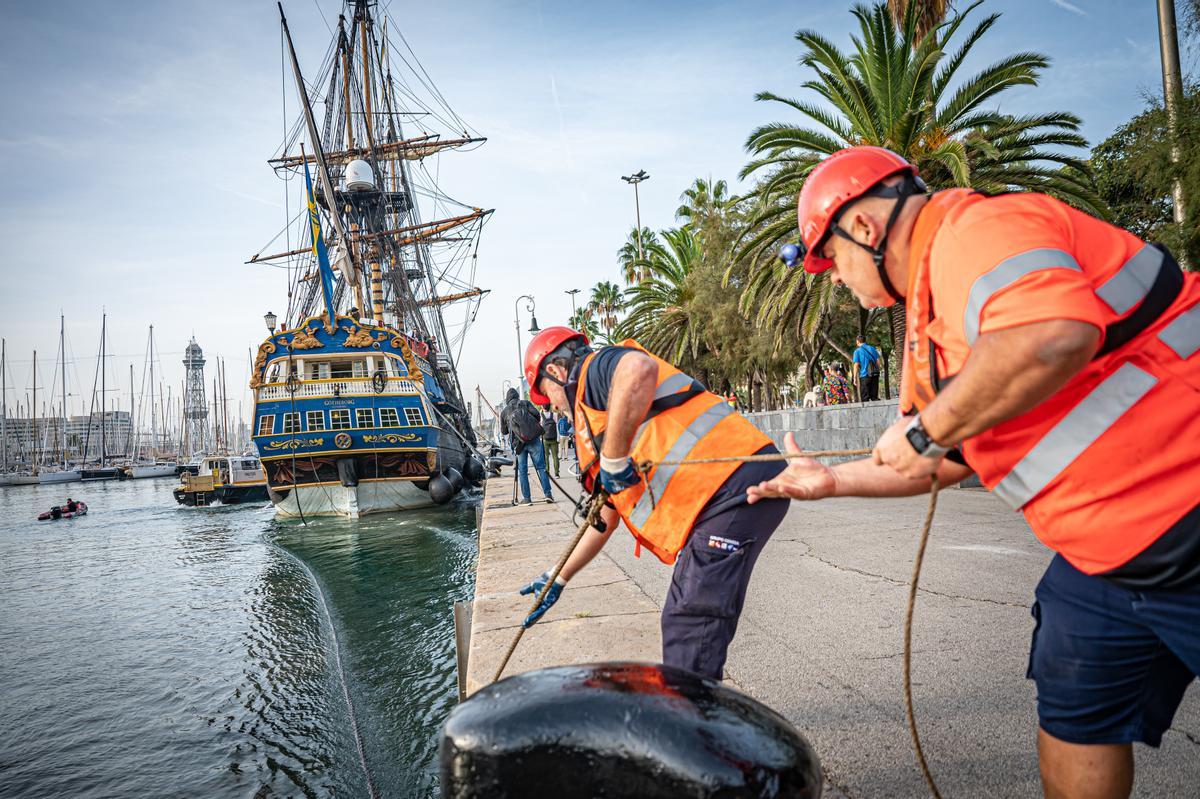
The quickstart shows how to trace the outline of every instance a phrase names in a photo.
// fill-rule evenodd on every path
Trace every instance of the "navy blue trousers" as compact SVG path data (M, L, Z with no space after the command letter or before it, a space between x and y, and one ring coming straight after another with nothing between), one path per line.
M671 584L661 617L664 664L689 670L714 679L721 679L729 645L735 635L748 584L758 556L787 513L790 503L787 499L772 499L749 505L740 505L697 523L676 561Z

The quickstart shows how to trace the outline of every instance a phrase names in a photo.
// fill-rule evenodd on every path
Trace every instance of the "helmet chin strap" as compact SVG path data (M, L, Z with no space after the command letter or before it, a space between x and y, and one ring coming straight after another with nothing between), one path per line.
M882 236L877 246L873 247L854 238L835 221L832 232L864 249L870 253L877 269L883 288L893 303L902 301L905 296L896 289L888 274L885 265L887 244L890 233L902 209L910 197L927 190L923 181L911 175L906 175L900 182L891 186L883 186L868 191L862 197L896 198L896 202L893 206Z

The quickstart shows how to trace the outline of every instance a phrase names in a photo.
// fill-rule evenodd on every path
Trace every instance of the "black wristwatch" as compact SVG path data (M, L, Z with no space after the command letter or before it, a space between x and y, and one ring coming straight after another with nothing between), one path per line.
M905 436L916 451L918 455L931 458L942 458L953 448L938 445L922 426L921 417L916 415L906 429Z

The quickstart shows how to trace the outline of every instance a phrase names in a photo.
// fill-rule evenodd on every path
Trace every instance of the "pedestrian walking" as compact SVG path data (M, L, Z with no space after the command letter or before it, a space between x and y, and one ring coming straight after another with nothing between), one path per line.
M573 458L575 450L573 438L573 429L570 420L566 414L558 414L558 425L559 439L566 442L567 447Z
M532 463L544 493L544 501L548 503L554 502L547 472L542 436L541 416L536 407L528 400L521 399L515 388L510 388L506 394L506 399L500 415L502 433L509 435L516 458L515 469L522 500L519 504L532 505L528 473L528 465Z
M555 477L559 477L559 451L558 428L555 415L551 410L541 411L541 422L543 430L542 439L546 454L547 468L552 468Z
M878 401L879 397L878 393L881 357L880 351L866 341L865 337L860 335L856 339L856 348L852 355L852 361L855 366L856 383L859 389L860 402Z
M1039 773L1049 797L1127 797L1134 783L1133 741L1157 747L1200 663L1200 274L1183 274L1169 252L1048 196L1030 193L990 196L963 188L927 195L914 166L882 147L854 147L834 154L812 169L798 199L805 269L849 287L865 308L905 301L907 324L900 406L905 415L879 438L871 458L830 467L799 458L778 478L751 489L752 497L905 496L927 491L935 474L941 486L956 483L974 470L987 488L1024 515L1038 539L1057 552L1035 592L1033 638L1027 675L1037 683Z
M845 370L841 363L829 363L826 367L822 385L824 399L826 405L838 405L851 403L853 398L850 385L845 376Z
M554 604L566 584L601 550L621 520L634 536L639 554L643 547L675 569L662 612L663 662L720 680L756 559L787 512L786 500L748 505L747 488L777 475L784 468L780 462L716 463L681 468L658 466L643 476L633 464L700 456L715 457L777 452L770 439L734 410L727 401L632 340L592 351L584 334L563 326L540 331L525 351L525 374L533 401L572 415L581 481L589 492L598 484L610 497L602 516L604 532L592 527L578 544L543 601L525 623L532 623ZM526 593L541 592L549 573L522 589Z

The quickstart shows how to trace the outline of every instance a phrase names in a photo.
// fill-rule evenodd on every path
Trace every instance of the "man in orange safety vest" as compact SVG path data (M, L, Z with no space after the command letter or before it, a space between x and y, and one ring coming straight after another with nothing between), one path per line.
M832 496L908 496L928 491L934 474L946 486L975 472L990 490L1024 515L1036 536L1057 553L1037 589L1029 677L1037 682L1039 721L1038 751L1044 792L1048 797L1127 797L1133 782L1132 742L1158 746L1189 683L1200 673L1200 275L1183 273L1167 251L1042 194L986 195L963 188L927 195L914 166L887 149L863 146L839 151L815 166L798 198L800 245L784 247L783 257L846 286L867 309L905 302L907 317L900 405L902 417L879 438L871 458L826 468L812 459L795 460L781 476L749 490L754 499L786 496L809 500Z
M728 647L735 634L752 570L762 549L787 512L789 502L778 500L750 506L746 489L778 475L783 469L781 462L727 462L681 465L655 465L643 474L634 464L735 457L777 451L767 436L692 377L630 340L594 351L583 334L567 327L551 327L540 332L527 347L524 364L532 402L572 414L581 480L588 490L601 486L610 499L602 517L603 529L589 529L539 606L525 622L528 627L556 601L567 582L598 553L621 521L642 547L675 569L662 612L663 663L721 680ZM521 591L539 594L549 576L545 573Z

